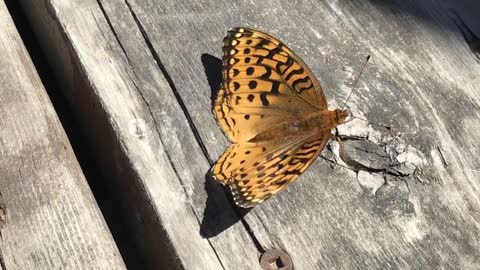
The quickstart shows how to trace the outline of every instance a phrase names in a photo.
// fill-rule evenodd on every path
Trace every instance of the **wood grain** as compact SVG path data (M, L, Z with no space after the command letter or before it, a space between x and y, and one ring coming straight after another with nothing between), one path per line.
M0 221L0 269L125 269L123 261L107 226L84 177L59 120L37 74L3 1L0 1L0 50L2 54L0 61L0 191Z
M50 44L49 57L61 63L53 66L66 91L67 95L95 149L98 153L99 162L106 168L105 172L114 193L119 195L125 217L130 224L141 251L154 269L180 267L188 269L223 269L225 264L250 266L258 263L258 250L252 245L248 234L225 198L220 187L205 183L205 176L210 166L207 157L202 153L175 93L170 87L169 78L165 78L147 44L127 41L118 44L120 37L134 36L143 41L142 32L129 30L138 27L126 4L116 1L101 6L96 1L56 2L22 1L26 11L34 20L42 42ZM199 227L207 198L205 189L219 195L210 201L211 225ZM203 235L215 235L217 230L211 226L229 227L220 237L210 239L201 237L201 229ZM113 22L124 24L125 28L113 32L109 25ZM105 19L104 14L108 8L117 10L114 16ZM66 31L64 22L78 29L72 32Z
M475 12L480 6L474 1L301 1L232 2L228 1L156 1L152 0L44 1L22 0L23 4L64 87L66 93L111 180L110 185L126 202L122 208L139 238L139 244L153 268L167 262L188 269L259 269L258 255L267 248L281 248L289 253L296 269L447 269L451 268L474 269L480 265L479 165L477 133L480 129L479 98L480 71L477 45L480 25ZM303 58L320 80L332 108L341 106L367 53L373 57L349 106L355 114L372 122L392 126L392 132L356 119L339 130L346 137L367 139L385 149L397 164L414 168L415 172L402 174L357 172L320 159L294 184L285 191L247 213L241 213L232 206L219 186L211 183L206 171L229 144L211 114L211 100L218 82L222 40L228 28L244 25L264 30L279 38ZM330 150L324 153L340 162L337 144L331 143ZM383 177L384 181L373 193L368 183L377 183ZM160 248L168 248L167 259L157 255Z

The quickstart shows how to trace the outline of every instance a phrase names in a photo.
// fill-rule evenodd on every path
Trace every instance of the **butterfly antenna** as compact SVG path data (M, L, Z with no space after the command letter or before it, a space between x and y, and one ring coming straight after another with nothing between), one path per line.
M370 58L370 56L369 54L366 58L366 60L363 65L358 76L357 77L353 85L352 89L345 102L342 108L342 110L344 109L348 101L352 95L353 93L356 89L357 84L364 70L364 69Z

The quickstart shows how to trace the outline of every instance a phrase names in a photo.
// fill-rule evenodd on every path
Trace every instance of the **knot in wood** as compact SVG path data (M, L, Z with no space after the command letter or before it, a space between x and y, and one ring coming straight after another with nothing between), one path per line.
M384 170L389 168L391 164L391 159L390 157L383 148L370 141L364 140L348 139L350 140L340 141L340 156L345 163L351 166L357 170L378 171Z
M293 264L289 254L282 250L276 249L270 249L265 252L265 254L264 252L260 258L260 266L265 270L272 270L276 269L283 270L292 270L293 268Z

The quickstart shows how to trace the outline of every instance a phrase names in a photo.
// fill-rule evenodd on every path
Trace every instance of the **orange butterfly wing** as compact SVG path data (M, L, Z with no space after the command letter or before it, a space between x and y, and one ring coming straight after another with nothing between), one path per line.
M247 141L257 134L271 128L272 123L277 123L296 119L307 112L327 110L327 102L319 83L306 64L285 45L272 36L256 30L245 28L235 28L230 30L224 40L223 73L223 82L216 99L214 106L214 113L219 124L232 142L242 142Z
M318 156L330 137L330 131L304 130L286 137L277 137L269 131L302 123L298 121L310 113L327 110L327 102L319 83L306 64L285 45L272 36L256 30L245 28L235 28L230 30L224 40L223 73L223 82L214 104L214 113L218 123L233 144L226 150L213 167L213 174L218 181L231 187L236 204L243 207L250 207L265 200L282 190L298 178ZM266 134L258 141L259 134Z
M313 134L302 134L305 136L299 136L296 140L279 146L272 142L233 144L229 147L219 159L213 169L215 177L222 183L227 183L231 189L235 203L239 206L244 207L251 207L258 203L260 203L287 187L290 183L294 182L314 161L329 140L330 132Z

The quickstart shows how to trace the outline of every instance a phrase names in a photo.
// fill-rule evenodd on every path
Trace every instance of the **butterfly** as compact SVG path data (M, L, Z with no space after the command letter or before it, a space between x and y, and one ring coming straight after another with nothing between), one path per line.
M281 191L298 178L313 162L319 155L331 136L332 129L345 122L351 112L342 109L328 110L327 100L317 79L305 63L288 47L273 36L250 28L239 27L229 30L223 42L222 72L223 80L213 105L213 112L218 124L232 143L212 167L213 176L219 182L230 187L235 202L239 207L248 208L262 202Z

